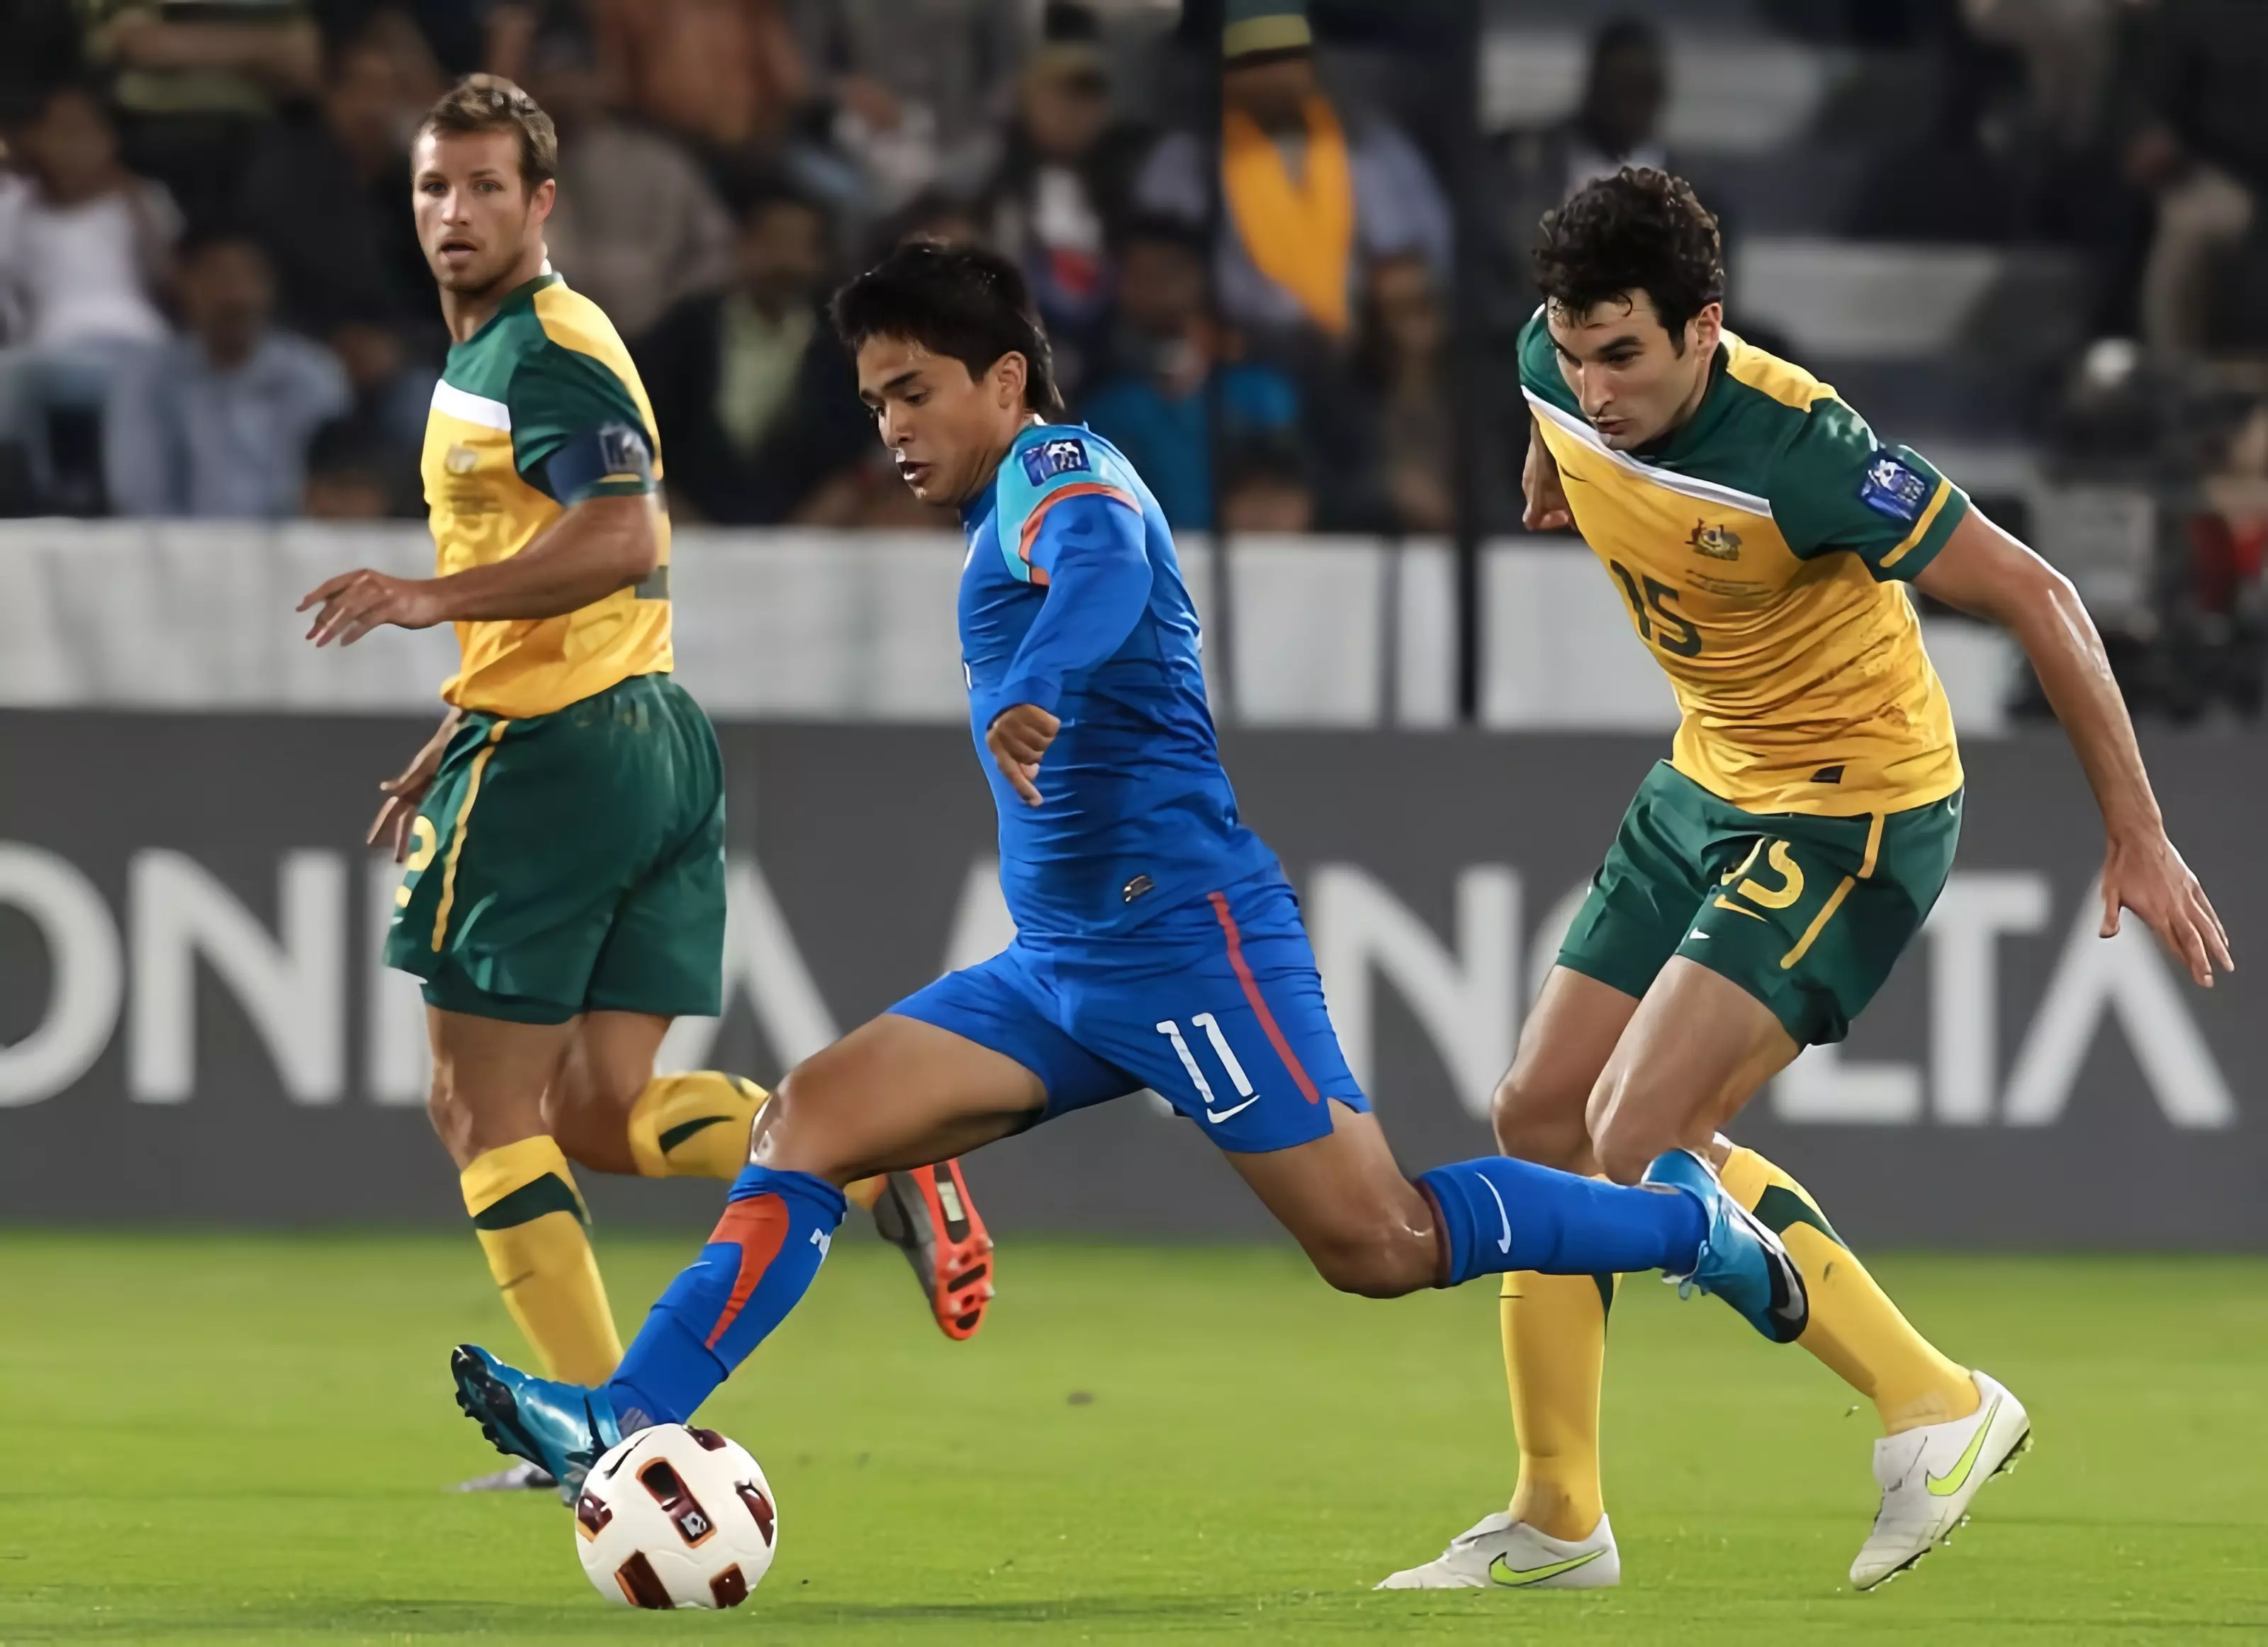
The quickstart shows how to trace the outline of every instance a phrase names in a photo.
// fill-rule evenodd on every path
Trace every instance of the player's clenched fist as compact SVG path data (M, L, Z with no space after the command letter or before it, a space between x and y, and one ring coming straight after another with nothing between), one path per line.
M433 580L400 579L369 569L358 569L331 578L306 595L296 609L301 613L319 605L320 608L306 636L319 648L335 640L350 645L374 629L387 624L414 629L431 627L446 615Z
M1035 782L1040 761L1059 731L1061 723L1057 716L1034 704L1019 704L1004 710L992 722L986 734L986 744L1005 777L1027 805L1039 806L1043 801Z

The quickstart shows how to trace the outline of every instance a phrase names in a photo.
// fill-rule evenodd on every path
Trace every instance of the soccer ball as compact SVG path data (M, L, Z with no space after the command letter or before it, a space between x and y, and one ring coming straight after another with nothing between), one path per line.
M583 1568L600 1593L616 1602L643 1608L725 1608L740 1605L762 1579L773 1560L777 1533L777 1504L761 1467L745 1449L712 1430L667 1424L640 1430L606 1452L591 1469L575 1508L577 1549Z

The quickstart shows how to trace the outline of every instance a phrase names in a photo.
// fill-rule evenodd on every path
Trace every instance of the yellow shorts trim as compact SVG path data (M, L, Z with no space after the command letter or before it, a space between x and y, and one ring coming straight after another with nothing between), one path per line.
M448 919L453 907L456 871L468 827L469 817L479 795L486 767L497 744L510 725L509 721L498 720L491 726L485 744L475 759L468 778L466 790L452 824L452 840L445 863L442 891L438 905L431 946L435 953L443 948Z

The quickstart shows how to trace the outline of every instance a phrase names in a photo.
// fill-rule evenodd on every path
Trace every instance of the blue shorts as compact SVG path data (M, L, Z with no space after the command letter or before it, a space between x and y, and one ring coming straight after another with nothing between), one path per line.
M1291 886L1272 870L1163 912L1131 932L1094 938L1020 936L1007 950L982 964L950 974L888 1009L1002 1053L1036 1074L1048 1092L1043 1119L1151 1088L1228 1151L1265 1153L1311 1141L1331 1132L1330 1099L1365 1111L1369 1104L1350 1072L1328 1013L1315 963Z

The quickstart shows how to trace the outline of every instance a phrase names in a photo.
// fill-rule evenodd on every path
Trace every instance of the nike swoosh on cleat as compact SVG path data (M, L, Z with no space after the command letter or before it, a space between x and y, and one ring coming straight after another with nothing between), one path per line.
M1204 1112L1207 1120L1211 1122L1218 1123L1226 1121L1259 1101L1259 1095L1256 1095L1226 1110L1217 1112L1208 1107Z
M1556 1562L1525 1570L1512 1569L1503 1555L1497 1555L1491 1564L1490 1577L1496 1585L1514 1587L1530 1585L1584 1566L1603 1555L1607 1552L1602 1548Z
M1933 1474L1927 1475L1926 1485L1931 1495L1942 1497L1954 1496L1959 1492L1972 1473L2002 1398L1996 1395L1992 1405L1984 1414L1970 1443L1951 1470L1942 1476Z
M1498 1248L1500 1254L1508 1254L1510 1243L1508 1214L1501 1197L1491 1181L1484 1177L1484 1184L1488 1187L1499 1211L1501 1228Z

